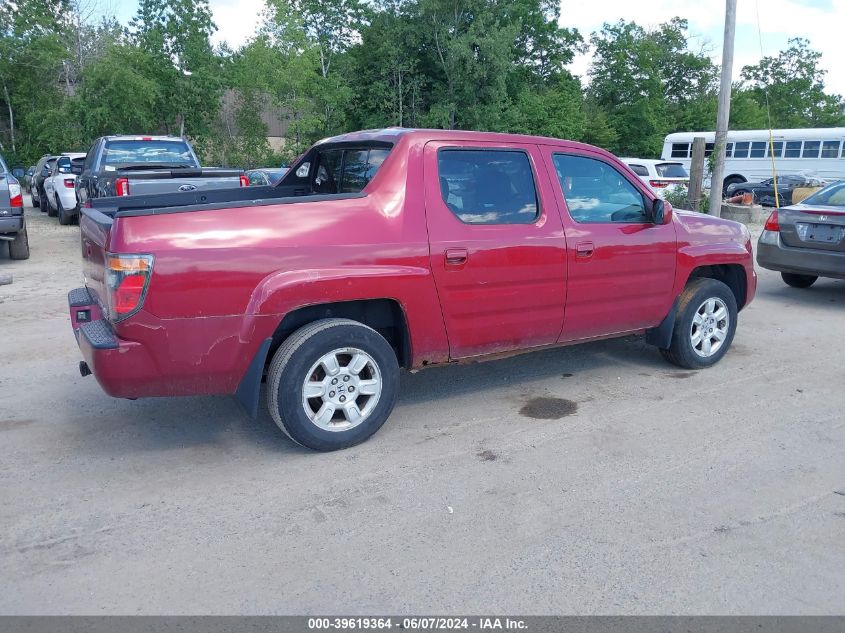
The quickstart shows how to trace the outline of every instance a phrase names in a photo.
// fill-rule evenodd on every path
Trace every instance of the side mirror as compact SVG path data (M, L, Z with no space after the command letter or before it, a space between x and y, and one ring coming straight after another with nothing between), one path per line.
M656 225L665 225L670 223L672 218L672 208L670 204L660 199L654 199L652 207L652 222Z

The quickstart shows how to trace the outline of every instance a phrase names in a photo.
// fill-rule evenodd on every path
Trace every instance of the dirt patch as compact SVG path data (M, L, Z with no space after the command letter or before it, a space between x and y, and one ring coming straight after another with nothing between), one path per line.
M573 374L571 373L563 373L561 376L561 378L565 378L564 379L573 377Z
M687 379L695 375L696 372L678 372L668 375L672 378L679 379Z
M498 459L498 455L494 451L487 449L483 450L476 454L482 461L494 461Z
M537 419L559 419L576 413L579 405L575 402L567 399L548 397L539 397L529 400L520 410L520 414L526 417Z

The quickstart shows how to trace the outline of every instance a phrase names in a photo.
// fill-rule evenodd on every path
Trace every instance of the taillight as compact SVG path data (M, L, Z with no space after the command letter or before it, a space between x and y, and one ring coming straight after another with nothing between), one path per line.
M144 254L107 254L106 261L106 284L110 316L113 321L120 321L137 312L142 306L150 280L153 266L153 256Z
M240 185L241 187L245 187L249 186L249 181L246 175L242 174L240 176Z
M650 180L649 183L653 188L663 188L667 187L671 184L673 184L669 181L655 180Z
M773 210L767 220L764 226L764 230L767 231L779 232L780 229L777 210Z
M66 178L65 180L64 178L64 186L67 188L74 188L75 184L75 179L70 178Z
M117 196L129 196L129 182L128 178L122 177L115 180L115 188Z
M20 184L16 181L10 181L8 184L11 207L16 208L22 208L23 206L22 190Z

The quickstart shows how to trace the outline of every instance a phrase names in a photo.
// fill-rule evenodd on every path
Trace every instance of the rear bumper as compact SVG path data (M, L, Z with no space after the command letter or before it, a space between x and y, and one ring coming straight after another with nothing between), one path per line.
M105 392L113 397L136 398L144 394L138 392L140 388L156 375L155 365L142 346L135 342L122 340L115 335L108 322L104 319L99 306L86 288L79 288L69 292L68 301L73 331L84 360Z
M784 272L834 278L845 279L845 253L836 252L806 248L795 248L784 245L777 233L765 231L761 237L757 249L757 263L763 268L780 272Z
M143 397L230 394L235 393L264 340L271 335L278 321L271 319L252 320L246 327L242 316L194 319L160 319L142 310L116 330L103 314L93 295L84 287L69 292L68 301L72 328L84 360L105 392L111 396L131 399Z
M19 232L23 229L24 219L22 215L0 215L0 234L10 233L14 234Z

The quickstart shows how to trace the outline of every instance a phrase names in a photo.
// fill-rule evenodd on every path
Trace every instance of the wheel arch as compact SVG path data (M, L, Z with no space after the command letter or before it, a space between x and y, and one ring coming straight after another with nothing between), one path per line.
M261 341L255 354L240 382L234 396L252 418L257 416L261 383L275 352L289 336L302 327L315 321L328 318L347 318L371 327L385 338L394 350L400 367L409 368L412 364L412 353L410 334L406 313L402 305L398 300L390 298L375 298L345 301L318 303L298 307L290 311L284 316L270 336Z
M741 310L746 305L747 291L747 281L745 268L740 264L713 264L699 266L693 269L690 274L685 285L698 278L710 278L720 281L726 285L732 292L736 301L737 310Z

